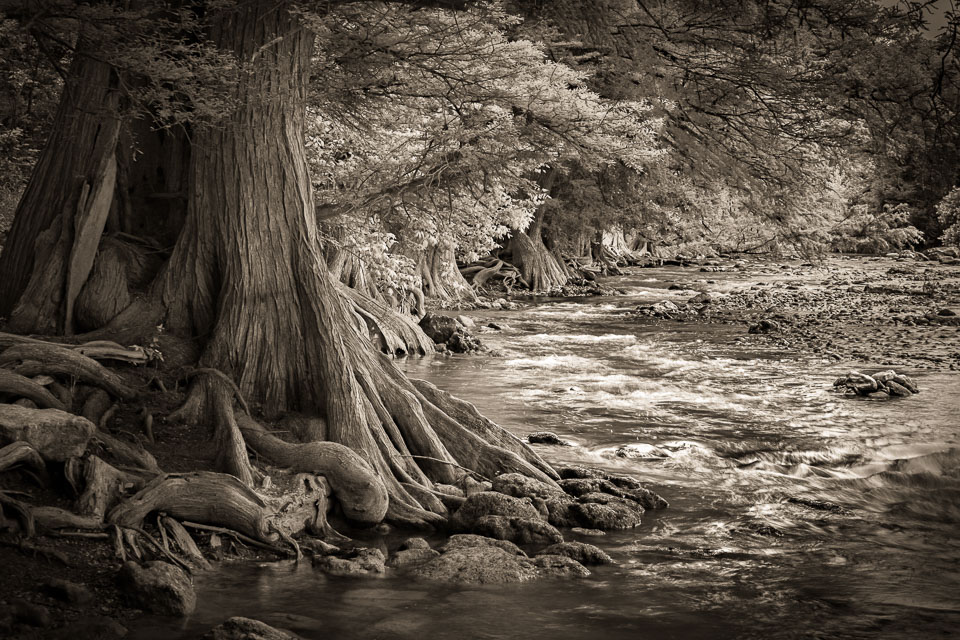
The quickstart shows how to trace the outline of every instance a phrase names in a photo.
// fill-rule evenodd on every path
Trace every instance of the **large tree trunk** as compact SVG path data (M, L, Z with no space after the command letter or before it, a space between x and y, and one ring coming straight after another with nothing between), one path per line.
M545 212L541 207L530 227L525 231L517 231L511 238L509 248L512 256L511 261L519 270L523 278L530 286L534 292L548 292L556 289L567 283L568 275L565 268L553 253L546 246L543 240L543 224Z
M327 270L320 243L304 149L306 90L313 39L276 1L256 0L223 12L210 36L220 47L256 65L238 78L235 111L214 125L194 132L187 220L164 273L157 280L153 307L138 306L131 313L160 310L166 330L201 343L200 370L218 370L236 382L242 395L269 418L292 410L315 416L325 427L306 434L308 440L323 438L356 451L382 479L389 497L388 520L413 526L441 523L446 510L433 493L432 482L458 482L465 467L487 474L515 470L550 481L553 472L525 445L501 429L492 444L488 425L457 400L439 395L429 400L357 332L348 307ZM249 484L256 475L247 459L241 430L233 413L231 393L213 376L198 377L181 415L200 421L205 418L215 424L223 468ZM118 328L130 327L128 312L115 323ZM159 319L148 316L141 324L150 327ZM297 458L300 470L310 465Z
M429 245L421 254L419 260L419 267L424 283L424 293L442 304L447 305L465 302L476 302L478 298L475 290L466 280L457 267L454 247L452 243L441 238L436 242Z
M106 218L112 204L116 175L116 148L120 128L119 97L116 74L109 65L86 56L81 42L70 69L51 134L18 206L13 224L0 260L0 316L10 316L10 328L20 332L53 333L70 329L65 309L71 305L91 266L86 263L92 242L94 251ZM77 219L94 217L91 225ZM75 248L83 254L76 257Z

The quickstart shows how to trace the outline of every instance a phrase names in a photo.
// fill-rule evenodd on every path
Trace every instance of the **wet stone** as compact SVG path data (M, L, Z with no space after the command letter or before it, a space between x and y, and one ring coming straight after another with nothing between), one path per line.
M473 584L509 583L526 582L535 579L538 574L536 566L529 558L511 553L500 548L491 546L457 547L449 549L437 558L413 570L412 575L424 580Z
M556 578L586 577L590 575L590 571L577 561L569 557L561 555L539 555L533 559L534 566L536 566L541 577Z
M381 550L374 548L365 548L349 552L342 557L330 556L314 557L313 566L329 574L341 576L377 576L385 574L385 556Z
M202 640L299 640L299 636L289 632L277 629L258 620L241 617L233 617L212 629L202 636Z
M504 516L518 518L538 519L541 515L529 500L523 500L492 491L484 491L469 496L462 506L456 511L450 521L452 528L456 531L471 531L479 519L485 516Z
M582 526L588 528L605 530L633 528L641 524L642 507L631 508L624 503L611 503L605 504L593 502L576 503L570 508Z
M439 552L429 548L419 548L399 551L391 556L385 565L391 568L402 569L426 563L440 555Z
M484 548L495 547L516 555L526 556L525 552L512 542L507 541L474 534L458 534L450 537L445 546L445 552L460 548Z
M564 446L569 446L569 443L560 438L558 435L552 432L544 431L530 434L527 438L528 442L532 444L542 444Z
M417 537L407 539L399 545L398 550L407 550L428 549L431 547L425 538Z
M552 545L541 550L537 555L556 555L568 557L584 565L600 565L613 563L612 558L602 550L595 546L590 544L579 542L564 542Z
M549 544L562 541L562 535L555 527L539 519L521 518L501 516L484 516L474 523L473 531L480 535L513 542L520 545L531 544Z
M497 476L493 480L492 486L493 490L516 498L538 498L546 500L562 496L564 492L560 487L517 473L509 473Z

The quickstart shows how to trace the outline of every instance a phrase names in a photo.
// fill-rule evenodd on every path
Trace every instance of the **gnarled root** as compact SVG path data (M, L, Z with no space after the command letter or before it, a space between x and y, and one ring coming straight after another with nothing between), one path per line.
M274 542L278 536L270 532L268 521L271 514L263 500L249 488L231 475L209 472L197 472L185 474L166 474L153 480L135 495L123 501L108 514L106 522L124 527L139 527L148 514L154 511L162 511L175 518L228 527L265 542Z
M387 513L389 499L386 486L369 464L350 448L331 442L287 443L268 433L262 425L244 415L236 418L244 437L253 449L278 465L295 471L323 475L327 480L346 517L359 524L375 524L381 522Z
M351 304L354 311L359 317L369 333L382 352L394 355L415 354L423 354L435 351L435 344L423 331L411 315L397 312L387 305L365 295L359 291L338 283L338 290Z
M44 374L69 376L77 379L84 383L100 387L119 399L132 400L136 394L123 381L118 375L110 371L94 360L67 347L50 343L28 343L11 346L0 355L0 366L11 368L19 374L30 377Z
M39 453L32 446L25 442L18 441L0 448L0 471L4 471L20 465L22 465L30 468L42 477L46 475L46 467L44 462Z
M39 408L54 408L66 411L67 407L57 398L41 385L26 377L6 369L0 368L0 394L8 394L15 397L31 399Z

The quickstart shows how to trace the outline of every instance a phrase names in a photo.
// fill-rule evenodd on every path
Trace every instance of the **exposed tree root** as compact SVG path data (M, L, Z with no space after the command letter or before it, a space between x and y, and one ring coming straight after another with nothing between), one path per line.
M382 352L393 355L424 354L435 351L435 344L423 331L411 315L398 312L382 302L375 300L352 288L341 285L337 289L351 304L355 313L359 316L369 336Z
M13 468L19 465L27 466L42 477L46 476L46 466L41 456L32 446L25 442L17 441L0 448L0 472Z
M156 474L160 473L160 469L153 455L141 447L135 446L103 431L97 431L94 435L94 439L100 442L111 455L121 463Z
M258 422L241 415L238 419L243 436L254 450L280 466L296 471L323 475L327 480L346 517L359 524L375 524L381 522L387 513L388 503L387 489L372 467L362 458L348 447L332 442L313 442L297 444L285 442L270 434Z
M102 521L106 514L124 495L128 486L133 487L140 484L139 480L123 472L108 464L96 456L90 456L85 463L82 476L83 490L77 502L77 509L80 515L92 516Z
M13 345L0 354L0 366L11 367L18 373L25 376L48 375L63 375L75 378L82 382L103 388L114 396L126 400L134 399L135 394L118 375L108 370L91 358L83 355L72 349L50 343Z
M534 238L523 232L518 232L513 235L509 245L512 257L512 262L520 271L524 279L530 286L531 290L538 292L553 290L565 284L568 280L568 276L565 270L544 244L538 229Z
M190 534L182 524L176 520L167 516L162 516L158 518L158 527L165 542L168 534L184 556L191 562L204 569L208 570L212 567L203 555Z
M43 386L30 379L6 369L0 368L0 394L7 394L15 397L31 399L39 408L54 408L66 411L66 406Z
M263 500L235 477L225 474L209 472L195 472L186 474L165 474L153 480L135 495L123 501L108 514L106 522L126 527L139 527L149 513L159 510L179 519L225 526L267 543L275 542L277 536L269 530L268 518L270 514Z

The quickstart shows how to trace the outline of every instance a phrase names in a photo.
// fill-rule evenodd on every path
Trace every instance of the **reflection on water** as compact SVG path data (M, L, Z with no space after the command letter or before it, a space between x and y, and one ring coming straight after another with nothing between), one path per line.
M667 291L646 272L620 281L631 293L625 298L546 302L521 311L476 313L479 322L494 321L505 330L482 335L494 354L462 357L436 357L400 362L409 375L425 378L476 404L483 413L520 435L551 429L575 446L538 448L551 461L596 466L641 478L671 502L669 510L649 514L640 529L583 540L599 544L618 562L581 581L511 586L456 588L415 583L400 579L356 580L332 578L286 564L230 568L202 579L201 610L185 625L185 636L218 622L228 615L249 615L309 638L543 638L734 637L779 638L944 637L960 632L960 409L960 384L955 373L910 372L922 387L921 395L890 401L854 399L833 394L831 384L840 369L869 366L863 362L839 365L768 351L747 352L732 343L743 327L684 324L639 324L624 312L642 301L688 297L690 292Z

